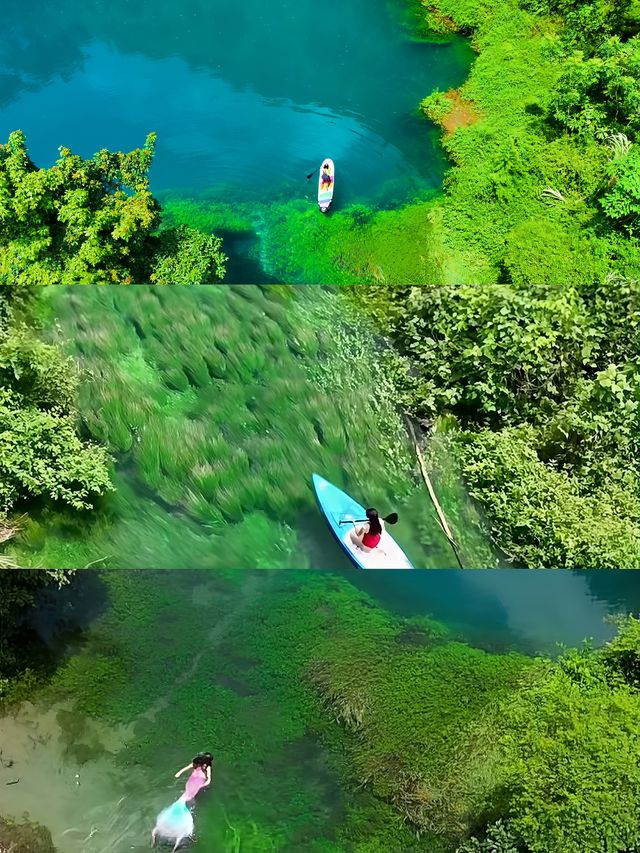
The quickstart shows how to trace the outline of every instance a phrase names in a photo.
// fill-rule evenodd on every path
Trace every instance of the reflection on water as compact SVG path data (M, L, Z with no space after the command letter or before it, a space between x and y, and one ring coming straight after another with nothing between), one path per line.
M615 628L606 620L611 613L640 612L640 580L634 572L598 572L559 570L534 571L515 569L401 573L350 573L351 580L392 611L405 616L429 614L461 631L473 644L489 648L516 648L528 653L556 653L560 644L575 646L590 638L598 646L614 635Z
M317 4L251 0L242 4L193 0L187 7L175 0L131 2L65 0L53 7L43 0L27 5L13 1L3 11L3 41L0 47L0 138L19 127L27 134L32 158L40 165L51 165L61 144L87 157L104 147L125 151L141 145L150 130L159 133L158 151L152 174L153 189L177 188L192 194L214 188L226 190L228 202L248 196L266 203L276 195L303 197L313 193L304 176L329 152L339 166L341 202L379 196L385 187L409 194L441 184L445 162L437 144L437 132L416 116L417 104L432 90L461 84L472 54L464 40L432 45L410 41L399 24L397 4L329 1L319 17Z

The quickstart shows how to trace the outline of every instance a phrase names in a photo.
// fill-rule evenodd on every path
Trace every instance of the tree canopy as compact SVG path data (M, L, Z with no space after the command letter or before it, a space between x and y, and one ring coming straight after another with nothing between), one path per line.
M223 279L226 261L220 238L188 228L156 232L161 222L161 207L150 191L148 174L155 148L155 134L149 134L144 146L129 153L102 151L86 160L62 146L58 161L49 169L38 169L28 155L25 134L16 130L0 148L0 284L62 284L81 283L120 284L143 283L211 283Z

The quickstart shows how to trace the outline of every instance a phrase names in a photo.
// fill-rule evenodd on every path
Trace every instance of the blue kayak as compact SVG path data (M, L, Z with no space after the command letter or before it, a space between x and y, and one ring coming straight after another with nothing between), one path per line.
M347 494L316 473L311 477L319 506L338 542L354 564L363 569L410 569L414 568L403 551L387 531L383 522L383 531L379 545L370 552L366 552L351 542L350 533L353 529L353 524L340 524L341 521L361 520L366 518L366 509Z

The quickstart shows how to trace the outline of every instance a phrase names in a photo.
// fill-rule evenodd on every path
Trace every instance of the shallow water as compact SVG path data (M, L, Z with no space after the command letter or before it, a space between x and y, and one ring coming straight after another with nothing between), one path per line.
M18 127L26 132L31 156L39 166L51 165L61 144L86 157L103 148L127 151L142 144L150 130L158 133L157 157L152 168L152 190L177 190L189 196L216 191L229 202L249 199L266 204L275 197L314 198L315 184L305 178L328 155L338 164L336 202L400 200L440 186L445 166L435 129L417 115L417 104L435 88L445 89L462 83L471 59L471 49L462 38L436 44L417 41L406 23L408 4L401 0L372 3L361 0L325 3L247 0L242 4L213 0L161 0L103 0L23 3L13 0L3 4L3 36L0 53L0 139Z
M88 564L121 568L343 568L349 565L316 505L310 477L316 471L367 505L378 506L383 516L395 510L401 517L392 534L418 569L455 566L453 553L440 531L428 493L415 472L416 461L391 389L383 373L371 380L377 357L375 336L358 317L348 321L349 307L341 293L304 287L282 291L254 286L203 288L61 288L49 293L51 318L84 374L80 403L84 432L108 447L114 461L115 494L109 495L90 519L47 516L27 526L19 543L21 562L34 565L82 567ZM442 504L453 511L467 566L493 566L497 561L478 514L459 483L441 490Z
M433 617L466 641L500 654L510 650L552 653L557 642L579 645L587 635L601 642L611 633L602 621L606 613L638 608L640 599L623 572L600 576L597 595L589 587L590 573L511 572L351 573L344 579L331 573L271 572L178 572L132 572L84 573L75 586L50 596L31 621L55 649L61 618L67 629L62 642L69 658L51 685L2 721L3 758L15 761L12 768L0 767L4 814L19 816L24 812L49 827L61 853L121 853L146 850L156 815L179 795L184 785L172 777L200 749L210 749L215 755L213 787L199 796L195 809L196 850L225 852L278 850L345 851L353 849L355 837L336 840L354 800L337 773L335 742L318 737L317 721L306 712L305 686L297 681L297 647L302 643L312 653L314 637L287 633L272 616L275 607L286 613L306 599L315 608L338 597L347 603L342 620L358 602L356 587L374 597L359 618L379 618L371 603L389 608L388 613ZM298 612L290 616L300 629L312 615ZM311 599L296 596L310 584L317 590ZM338 641L350 639L345 620ZM6 787L2 784L17 777L20 783ZM472 676L469 691L478 689Z

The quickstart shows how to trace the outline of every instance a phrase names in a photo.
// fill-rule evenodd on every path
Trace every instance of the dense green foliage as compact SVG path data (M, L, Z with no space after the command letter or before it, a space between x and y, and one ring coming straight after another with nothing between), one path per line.
M111 489L108 455L103 448L80 437L78 430L78 414L75 406L79 377L73 361L56 346L43 342L37 335L30 290L25 288L0 287L0 548L26 525L24 517L14 517L19 512L58 505L80 510L92 507L100 495ZM32 576L13 569L17 561L10 552L0 555L0 568L13 568L10 573L2 572L4 584L9 584L0 597L1 621L4 627L10 625L13 606L22 606L30 601L32 583L38 588L53 579L64 580L59 573L33 572ZM0 676L3 671L4 646L0 653ZM7 627L2 641L8 640L10 633Z
M601 284L573 284L560 288L526 285L487 285L483 287L371 287L365 292L369 308L405 359L396 359L392 368L402 391L403 403L418 417L431 421L445 414L454 414L461 429L446 436L458 458L471 492L484 506L497 544L517 561L532 566L595 567L640 567L640 283L611 277Z
M490 7L484 3L441 0L434 5L459 25L473 31L474 44L479 53L470 76L458 94L470 105L465 119L449 129L442 142L455 164L447 180L447 196L442 203L443 240L457 259L448 263L441 281L569 284L575 281L598 282L611 270L635 277L639 274L636 203L638 166L636 154L640 91L640 18L628 0L585 3L526 0L508 0ZM446 123L448 96L436 92L422 106L434 121Z
M0 514L7 514L21 501L44 497L54 501L62 501L77 509L90 507L95 498L109 488L106 452L98 446L84 442L77 434L74 404L78 378L72 361L56 347L39 341L28 326L18 321L7 323L0 335Z
M501 793L498 799L500 816L507 824L489 826L486 841L468 841L458 853L521 853L532 853L636 850L640 841L640 773L638 767L637 741L640 730L640 693L627 668L631 659L636 668L640 652L637 619L622 620L618 636L601 651L570 650L555 664L547 662L533 670L509 703L501 708L500 759Z
M87 161L63 147L55 165L48 169L38 169L29 158L24 133L17 131L10 135L8 143L0 146L0 284L137 283L207 283L220 280L224 274L226 256L221 252L221 239L186 228L153 234L160 222L160 206L149 190L148 173L154 152L155 136L151 134L142 148L127 154L103 150Z

